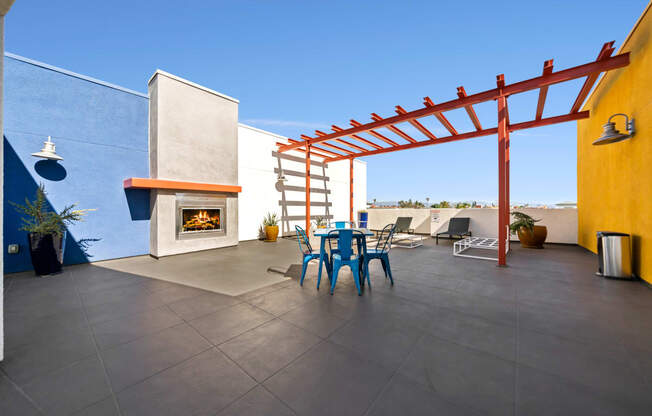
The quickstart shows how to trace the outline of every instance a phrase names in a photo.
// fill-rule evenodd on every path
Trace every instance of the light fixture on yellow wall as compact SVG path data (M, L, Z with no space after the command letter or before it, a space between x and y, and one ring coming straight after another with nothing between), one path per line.
M52 160L63 160L63 158L56 154L55 145L51 140L51 136L48 136L48 140L44 142L44 145L40 152L32 153L32 156Z
M634 119L629 119L627 115L622 113L618 113L612 115L608 120L606 124L603 125L603 133L600 138L599 138L592 143L594 145L601 145L618 142L632 137L635 132L634 123ZM629 134L625 134L618 131L615 127L615 123L610 121L612 118L619 115L626 117L626 129Z

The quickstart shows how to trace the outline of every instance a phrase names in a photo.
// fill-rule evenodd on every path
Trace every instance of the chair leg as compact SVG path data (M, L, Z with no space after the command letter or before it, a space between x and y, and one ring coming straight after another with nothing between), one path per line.
M311 258L306 256L303 260L302 270L300 282L300 286L302 286L304 281L305 276L308 264L310 262Z
M390 264L388 255L386 255L382 257L384 257L384 261L386 265L386 270L390 280L391 285L395 284L394 283L393 280L393 276L392 276Z
M357 260L353 260L349 265L353 274L358 294L360 297L362 295L361 290L361 288L359 274L355 274L357 273L355 272L359 270L359 261Z
M330 292L331 296L333 294L337 279L339 271L341 265L340 261L334 260L333 262L333 266L331 284Z
M386 265L383 257L380 257L381 264L384 271L385 277L386 279L388 276L387 271L387 267Z
M436 235L436 245L438 245L438 235Z
M368 286L371 288L370 278L368 265L369 263L369 261L367 259L364 263L363 268L363 274L364 272L363 280L364 282L364 276L366 276Z

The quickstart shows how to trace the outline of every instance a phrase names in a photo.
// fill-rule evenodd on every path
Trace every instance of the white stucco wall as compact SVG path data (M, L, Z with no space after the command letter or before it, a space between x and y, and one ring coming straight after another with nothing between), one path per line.
M412 227L417 233L434 235L438 232L442 232L448 229L448 222L451 217L467 217L471 218L470 228L474 236L496 237L498 229L498 210L494 208L475 208L459 209L451 208L429 209L378 208L369 210L369 227L377 230L387 224L395 222L397 217L413 217ZM538 219L542 220L536 224L546 226L548 230L547 242L552 243L577 244L577 210L573 208L556 209L536 208L522 208L517 210ZM517 236L511 236L512 240L517 240Z
M238 176L242 191L239 196L239 241L258 239L258 229L265 215L269 212L277 213L281 217L282 209L279 203L283 194L276 189L278 161L272 154L277 148L276 142L285 142L287 138L239 123L238 136ZM331 191L327 199L332 205L329 209L334 220L349 220L349 161L339 161L328 165L324 171L329 178L328 187ZM366 162L354 161L354 213L366 207ZM311 216L325 214L325 208L312 205L316 202L326 202L325 194L311 193L311 200ZM314 165L311 168L311 188L324 188L324 182L314 176L323 174L322 168ZM305 165L301 162L282 160L282 169L305 172ZM288 186L305 186L305 178L285 174ZM286 191L286 201L305 201L305 192ZM294 234L294 224L304 226L304 220L296 220L283 225L281 232ZM305 206L289 206L287 214L291 216L305 215ZM303 153L290 151L291 155L301 157Z

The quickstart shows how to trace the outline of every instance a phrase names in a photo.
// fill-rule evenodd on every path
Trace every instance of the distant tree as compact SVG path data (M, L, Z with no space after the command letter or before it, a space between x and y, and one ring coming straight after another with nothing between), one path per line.
M418 201L413 201L410 199L406 200L408 201L402 200L398 201L398 204L400 208L425 208L425 206L422 202Z
M447 201L444 200L439 203L439 207L442 208L451 208L451 204Z
M460 209L465 208L469 208L470 206L471 205L467 202L458 202L455 204L455 208Z

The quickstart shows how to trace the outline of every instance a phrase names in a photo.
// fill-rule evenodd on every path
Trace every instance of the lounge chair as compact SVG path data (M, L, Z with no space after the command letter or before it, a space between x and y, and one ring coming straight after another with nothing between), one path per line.
M443 235L450 237L448 238L458 237L461 239L467 236L473 236L469 229L470 225L470 217L454 217L449 220L448 230L444 232L436 233L436 244L438 244L438 238Z
M392 245L407 248L414 248L423 245L423 236L415 234L414 229L410 228L412 217L398 217L395 224L395 231L392 238Z

